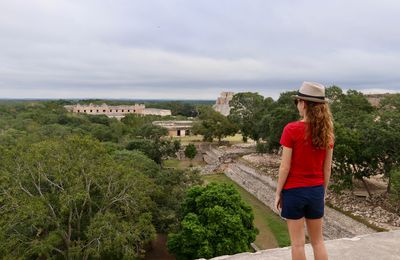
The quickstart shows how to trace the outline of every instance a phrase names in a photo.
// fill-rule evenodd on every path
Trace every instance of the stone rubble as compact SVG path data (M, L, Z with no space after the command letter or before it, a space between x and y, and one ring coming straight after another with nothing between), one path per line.
M280 156L273 154L265 154L254 153L246 155L245 155L241 158L244 160L245 164L246 162L252 166L257 168L257 169L262 171L266 174L272 178L277 180L278 178L280 162Z
M334 206L339 208L344 211L349 212L353 215L363 218L371 224L385 229L392 230L400 229L400 215L386 210L379 205L377 200L373 198L361 198L353 195L349 192L344 192L340 194L334 193L332 192L327 194L327 202L331 203Z
M199 150L201 151L204 160L208 165L204 167L200 172L200 174L204 175L216 173L220 172L224 172L227 166L226 164L233 162L236 158L246 154L250 154L255 152L254 144L240 144L229 146L222 146L216 147L210 144L199 146Z

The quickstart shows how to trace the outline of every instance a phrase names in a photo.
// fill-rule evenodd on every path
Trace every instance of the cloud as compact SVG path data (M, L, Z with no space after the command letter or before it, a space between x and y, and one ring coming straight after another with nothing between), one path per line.
M400 76L397 71L400 66L400 37L392 29L400 22L397 14L400 7L399 1L336 1L332 2L310 1L161 1L121 1L36 0L28 1L16 0L0 2L0 61L0 97L113 97L138 96L152 98L216 98L220 90L253 91L277 97L281 91L297 88L304 80L318 81L327 85L335 84L345 88L365 89L380 88L396 91L400 89Z

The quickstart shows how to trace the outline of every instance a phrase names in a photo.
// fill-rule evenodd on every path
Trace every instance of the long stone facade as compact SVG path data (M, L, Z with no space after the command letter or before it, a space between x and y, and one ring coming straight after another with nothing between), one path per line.
M126 105L114 106L110 106L104 103L101 105L90 104L88 105L79 105L81 104L63 106L68 110L73 113L81 113L93 115L105 115L109 117L122 118L128 114L148 115L152 115L167 116L171 115L171 111L164 109L147 108L142 104Z

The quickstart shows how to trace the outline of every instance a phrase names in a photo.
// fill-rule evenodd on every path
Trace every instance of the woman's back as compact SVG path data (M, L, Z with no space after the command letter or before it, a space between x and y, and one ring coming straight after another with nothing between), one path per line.
M286 189L300 187L304 187L322 185L324 182L323 169L323 165L326 153L326 149L316 148L312 145L311 137L306 138L306 123L302 121L298 121L287 124L284 130L280 141L281 145L292 149L292 156L289 174L285 184L283 188Z

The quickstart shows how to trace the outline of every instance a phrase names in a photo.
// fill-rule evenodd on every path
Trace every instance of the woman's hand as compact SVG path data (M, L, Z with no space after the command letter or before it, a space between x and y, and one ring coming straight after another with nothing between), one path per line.
M276 210L280 213L282 209L282 197L281 193L277 193L275 197L275 201L274 206Z

